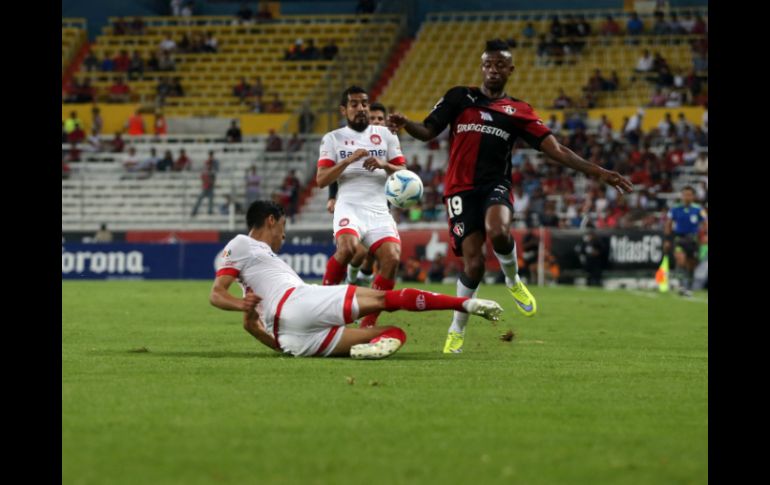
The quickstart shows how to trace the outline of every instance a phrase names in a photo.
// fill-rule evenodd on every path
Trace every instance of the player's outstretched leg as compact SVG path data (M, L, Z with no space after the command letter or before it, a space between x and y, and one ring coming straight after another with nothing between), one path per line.
M391 312L399 310L416 311L454 310L480 316L491 321L499 320L503 310L499 303L489 300L452 296L411 288L384 291L358 287L355 294L358 310L358 316L363 316L384 311Z
M354 359L381 359L392 355L402 347L406 341L406 335L404 331L397 327L391 326L360 329L361 328L346 328L342 337L333 350L330 355L337 356L349 356Z

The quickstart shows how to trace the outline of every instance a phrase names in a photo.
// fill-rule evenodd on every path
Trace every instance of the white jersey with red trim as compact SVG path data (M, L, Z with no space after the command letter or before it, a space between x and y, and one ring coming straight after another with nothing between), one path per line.
M289 265L273 252L269 245L245 235L236 235L225 247L217 262L217 276L226 275L236 276L245 293L249 289L262 299L261 303L266 313L262 316L268 331L272 332L273 317L277 306L281 298L289 288L306 285L297 274Z
M405 165L398 138L384 126L370 125L362 132L358 132L346 126L328 133L322 138L318 167L331 167L354 153L357 149L365 149L373 156L395 165ZM363 167L363 162L369 157L364 157L346 167L337 180L339 187L336 199L338 203L349 203L365 209L382 213L389 213L383 187L388 175L384 169L377 169L371 172Z

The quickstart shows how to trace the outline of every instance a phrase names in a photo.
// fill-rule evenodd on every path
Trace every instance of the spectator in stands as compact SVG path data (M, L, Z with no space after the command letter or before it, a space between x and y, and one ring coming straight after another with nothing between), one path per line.
M281 113L285 111L284 103L279 99L279 93L273 93L273 99L267 107L267 113Z
M144 68L144 62L138 51L135 50L132 56L128 67L128 71L129 79L143 78Z
M683 103L683 90L673 89L669 91L665 106L673 108L681 107Z
M176 17L177 16L181 16L181 12L182 0L170 0L170 7L171 15Z
M232 120L231 125L226 134L226 141L229 143L240 143L242 140L242 134L241 130L237 125L237 120Z
M579 14L577 17L577 35L580 37L586 37L591 36L592 29L590 23L588 23L584 14Z
M284 60L299 60L303 59L303 54L304 50L303 45L304 41L299 37L286 52L285 51Z
M271 152L278 152L282 151L282 140L276 133L275 129L269 129L269 135L266 142L266 151Z
M109 94L108 98L110 102L120 103L129 102L131 99L130 89L128 85L125 84L122 77L118 77L113 85L109 89Z
M85 70L89 72L98 70L99 63L98 59L91 49L89 49L88 53L83 62Z
M109 243L113 241L113 236L112 232L108 230L106 223L102 223L99 230L95 234L93 238L93 242L98 243Z
M613 132L612 125L608 118L606 114L602 114L598 128L599 141L602 143L607 143L613 139Z
M256 165L252 165L246 172L245 176L246 194L246 207L250 206L253 201L261 199L261 177L257 173L257 169Z
M125 143L122 137L122 134L119 130L115 135L111 143L113 153L122 153L125 145Z
M551 19L551 24L549 28L549 33L553 38L558 39L565 35L564 28L557 15L553 15Z
M218 42L213 34L214 33L210 31L205 34L205 39L203 45L203 51L210 53L216 53L218 50Z
M262 76L257 76L254 80L254 82L249 89L249 94L252 96L265 96L265 87L262 83Z
M314 39L308 39L307 47L303 50L301 59L313 61L320 59L321 55L319 49L315 46Z
M335 40L331 40L329 44L325 45L322 49L322 58L325 60L332 60L336 56L339 51L338 47Z
M699 152L696 160L693 166L695 173L702 175L708 175L708 152L704 151Z
M160 172L172 171L174 164L173 156L170 150L167 150L165 153L163 158L158 162L156 166L156 170Z
M707 25L699 13L696 12L695 17L693 28L691 33L697 35L705 35L707 32Z
M213 202L216 177L216 171L211 168L211 165L206 165L200 174L201 184L201 191L192 210L191 217L196 217L200 204L204 198L208 198L208 214L213 215Z
M146 70L150 72L155 72L160 70L160 60L155 52L151 52L148 60L146 64Z
M262 113L266 112L266 108L263 102L262 97L261 95L254 97L252 102L251 103L251 112L254 113Z
M431 263L427 275L428 281L434 283L440 283L446 278L447 274L447 267L444 255L438 254Z
M700 53L696 53L698 54L693 55L693 68L696 72L703 73L707 73L708 69L708 59L707 55Z
M237 11L236 16L240 24L251 24L253 21L252 16L253 18L253 12L245 2L241 4L241 8Z
M129 27L127 23L123 17L119 17L113 24L113 28L112 30L114 35L124 35L128 33Z
M136 153L136 149L132 146L130 146L127 153L123 157L122 163L124 170L128 173L133 173L137 171L140 163L140 161Z
M177 97L184 97L184 90L181 84L181 77L175 77L172 82L171 87L170 96Z
M180 149L180 154L178 159L174 162L174 166L172 168L173 171L188 171L192 169L192 163L190 159L187 155L185 149Z
M172 85L168 77L161 77L158 82L156 89L157 96L158 100L158 104L163 105L166 98L172 95Z
M666 92L665 94L661 88L656 88L650 100L649 105L651 107L661 107L665 106L666 101L668 97Z
M240 98L242 103L245 102L245 98L250 95L250 91L251 87L247 81L245 77L241 77L240 82L233 87L233 95Z
M96 92L95 88L91 84L91 79L85 79L78 92L77 97L77 103L88 103L93 102L95 98Z
M606 82L602 75L600 69L595 69L593 75L589 79L587 85L582 89L585 91L596 92L604 90L604 87Z
M626 25L626 31L628 35L635 36L640 35L644 32L644 27L643 23L636 12L632 12L629 16L630 17Z
M75 77L64 89L64 103L76 103L80 89L79 81Z
M566 109L572 107L573 103L572 99L566 95L563 89L559 89L559 96L554 100L553 109Z
M665 137L669 137L673 136L676 132L675 126L672 119L671 114L667 112L664 116L664 119L660 121L657 127L661 135Z
M425 274L422 270L420 262L416 257L410 256L407 260L403 265L402 272L402 281L407 282L425 282Z
M301 183L296 175L296 170L291 169L282 184L282 191L287 200L288 204L286 214L293 224L294 221L294 216L297 214Z
M273 15L269 8L267 4L262 4L260 9L256 15L256 21L259 23L263 23L271 21L273 19Z
M670 34L675 35L683 35L688 33L687 29L685 28L679 20L676 12L672 11L670 14L670 20L668 25Z
M79 119L76 111L71 111L68 119L64 123L64 130L68 135L74 131L77 125L82 126L82 121Z
M157 156L156 148L151 147L150 151L150 155L140 163L139 167L139 171L146 176L142 178L149 178L152 174L161 161L160 157Z
M159 47L162 53L172 53L176 51L177 45L175 41L167 34L164 39L164 40L160 42Z
M604 264L608 251L602 239L597 236L593 229L589 229L580 244L574 247L587 274L587 286L602 286L602 275Z
M684 29L684 34L688 34L692 32L695 22L692 16L692 12L686 11L683 18L680 22L680 26Z
M549 119L547 123L546 121L546 125L554 134L558 134L561 131L562 125L559 121L556 115L552 114Z
M540 34L539 40L536 53L537 57L537 65L542 66L546 66L550 62L548 58L550 48L550 44L547 39L545 34Z
M84 141L86 137L86 135L84 131L79 123L75 123L73 130L68 134L67 141L71 144L76 144L80 143Z
M644 49L642 54L637 61L635 71L639 73L646 73L652 71L654 68L654 59L651 55L649 49Z
M659 87L672 87L674 83L674 78L672 73L667 65L660 68L658 74L658 78L656 84Z
M653 35L671 35L671 28L669 24L665 21L663 12L657 11L653 13L655 18L653 26Z
M145 35L145 25L141 17L135 17L131 23L129 30L132 35Z
M100 67L102 72L113 72L114 70L114 64L113 60L110 56L110 53L106 51Z
M299 133L305 134L312 133L315 119L315 116L311 109L309 104L305 102L299 115L298 126L299 124Z
M610 36L615 36L620 35L621 31L619 24L613 19L612 15L607 15L605 20L602 24L600 29L601 35L609 37Z
M204 165L205 169L213 171L218 172L220 168L220 164L219 160L215 156L214 150L209 150L208 158L204 161Z
M113 61L114 66L114 70L118 72L127 72L131 64L131 59L128 55L126 50L121 50L119 54Z
M623 133L630 145L637 145L641 136L642 120L645 113L643 109L639 108L636 113L629 118L628 122L624 125Z
M92 117L91 125L93 131L97 134L101 134L103 127L103 120L100 113L100 109L98 107L94 106L91 111Z
M524 39L522 43L522 47L528 47L532 46L533 41L537 35L537 33L532 22L527 22L527 23L523 30L521 34Z
M303 144L303 140L299 138L298 134L294 133L292 137L287 144L287 152L297 152L301 149Z
M128 135L134 136L138 135L142 135L146 133L145 124L142 116L140 113L139 109L136 109L126 122L125 127Z
M587 128L582 116L577 112L572 112L566 120L564 124L564 128L570 131L577 132L572 134L572 136L569 142L573 149L579 150L580 149L574 146L577 141L576 137L583 133ZM581 138L584 138L584 134L583 134Z
M167 123L163 114L159 112L155 116L155 120L153 124L154 128L154 134L157 136L162 136L167 135L168 132Z
M194 4L190 1L184 3L183 4L180 11L180 16L189 18L189 17L193 16L194 10L193 12Z
M177 46L178 50L178 52L183 53L190 53L192 45L190 40L187 34L185 33L184 33Z

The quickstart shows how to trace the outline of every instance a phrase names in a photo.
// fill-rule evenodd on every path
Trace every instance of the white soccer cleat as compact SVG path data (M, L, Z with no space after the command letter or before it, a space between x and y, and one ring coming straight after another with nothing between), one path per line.
M394 338L383 338L375 343L368 343L353 345L350 350L350 357L354 359L383 359L395 353L402 345L401 340Z
M500 320L503 309L497 302L490 300L472 298L464 302L463 306L469 314L481 316L487 320L496 321Z

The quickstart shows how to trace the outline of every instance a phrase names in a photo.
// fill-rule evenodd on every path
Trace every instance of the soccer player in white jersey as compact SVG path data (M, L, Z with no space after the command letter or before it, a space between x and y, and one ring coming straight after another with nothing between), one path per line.
M401 254L400 239L395 223L388 208L384 190L385 181L390 174L404 168L405 162L398 139L387 127L370 125L368 96L364 89L352 85L342 93L339 112L347 119L347 126L328 133L322 138L317 173L317 183L322 188L335 181L339 184L333 222L334 235L337 247L335 254L329 259L323 281L323 285L337 285L346 277L347 267L356 252L356 247L362 243L378 260L379 272L372 285L373 289L390 290L394 287ZM365 328L376 324L378 313L374 313L362 320L361 327Z
M503 309L494 301L449 296L411 288L384 291L350 285L321 286L305 284L291 267L275 254L281 247L285 238L285 215L281 206L271 201L256 201L249 207L246 218L249 229L248 235L238 235L227 244L218 262L216 277L209 298L212 305L224 310L244 312L244 328L263 344L278 351L296 356L348 356L360 359L379 359L393 354L406 342L406 335L399 327L345 328L346 324L358 318L382 311L406 310L410 311L453 310L479 315L489 320L498 320ZM243 289L243 298L234 297L228 289L236 280Z

